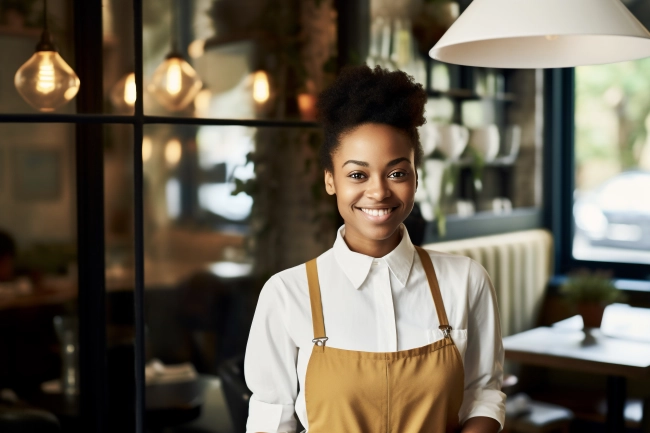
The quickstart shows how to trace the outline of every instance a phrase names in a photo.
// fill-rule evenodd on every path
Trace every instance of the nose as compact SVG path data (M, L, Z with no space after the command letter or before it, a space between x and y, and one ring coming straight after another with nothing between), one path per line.
M380 177L376 177L367 183L368 187L366 190L366 196L376 201L382 201L392 195L388 184L388 180Z

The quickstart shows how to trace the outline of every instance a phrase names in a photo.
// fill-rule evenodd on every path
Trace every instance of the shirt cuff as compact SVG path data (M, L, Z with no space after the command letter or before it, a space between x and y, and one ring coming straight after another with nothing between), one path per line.
M460 412L460 424L462 425L469 419L473 417L482 416L495 419L500 425L499 432L503 429L505 421L505 394L500 391L491 389L479 389L465 392L463 403Z
M294 405L272 404L259 401L252 397L249 402L249 414L246 429L246 433L256 433L258 432L271 433L294 432L297 424L294 415Z

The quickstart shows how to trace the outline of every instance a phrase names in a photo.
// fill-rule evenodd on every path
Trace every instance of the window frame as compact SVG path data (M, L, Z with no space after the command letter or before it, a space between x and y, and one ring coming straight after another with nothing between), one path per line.
M76 62L75 69L82 84L76 99L77 112L73 114L47 113L0 113L0 124L23 123L51 123L74 124L76 128L75 145L78 267L79 271L78 288L93 287L78 291L80 395L80 427L85 431L100 433L107 431L108 377L106 327L105 246L104 231L104 196L102 127L113 124L127 124L133 126L134 245L135 271L133 312L135 328L133 395L118 398L132 398L134 402L134 431L144 433L145 394L144 287L143 175L142 144L145 124L233 126L283 128L287 127L318 128L317 122L294 120L192 118L144 115L143 103L143 0L132 0L133 11L134 67L137 98L132 115L119 115L103 114L103 67L102 0L71 1L74 20L73 39Z

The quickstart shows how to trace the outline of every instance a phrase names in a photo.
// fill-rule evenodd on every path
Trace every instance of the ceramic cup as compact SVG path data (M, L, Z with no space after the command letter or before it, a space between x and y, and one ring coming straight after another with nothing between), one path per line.
M439 203L442 191L442 183L444 171L446 166L444 161L437 159L428 159L424 161L424 177L423 182L427 195L429 203L430 203L434 209L438 203Z
M428 122L418 128L421 143L423 151L423 155L425 158L433 153L436 147L439 140L438 132L435 125Z
M493 161L499 153L500 145L500 135L497 125L491 124L486 126L473 129L472 132L470 142L470 146L480 154L486 162Z
M514 125L510 125L506 128L505 137L502 153L505 156L513 159L517 157L520 147L521 143L521 127L518 125L512 124Z
M449 124L447 125L436 125L439 140L438 143L438 147L443 154L449 159L453 160L458 159L465 149L468 143L469 137L469 130L464 126L456 124Z

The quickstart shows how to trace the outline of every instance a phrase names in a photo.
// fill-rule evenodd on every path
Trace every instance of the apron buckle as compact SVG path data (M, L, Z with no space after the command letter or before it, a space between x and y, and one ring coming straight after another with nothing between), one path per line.
M315 338L311 341L317 346L324 346L326 341L328 340L328 337L318 337L320 338Z
M442 325L438 328L442 331L445 338L449 338L450 337L450 333L452 329L452 327L448 325Z

